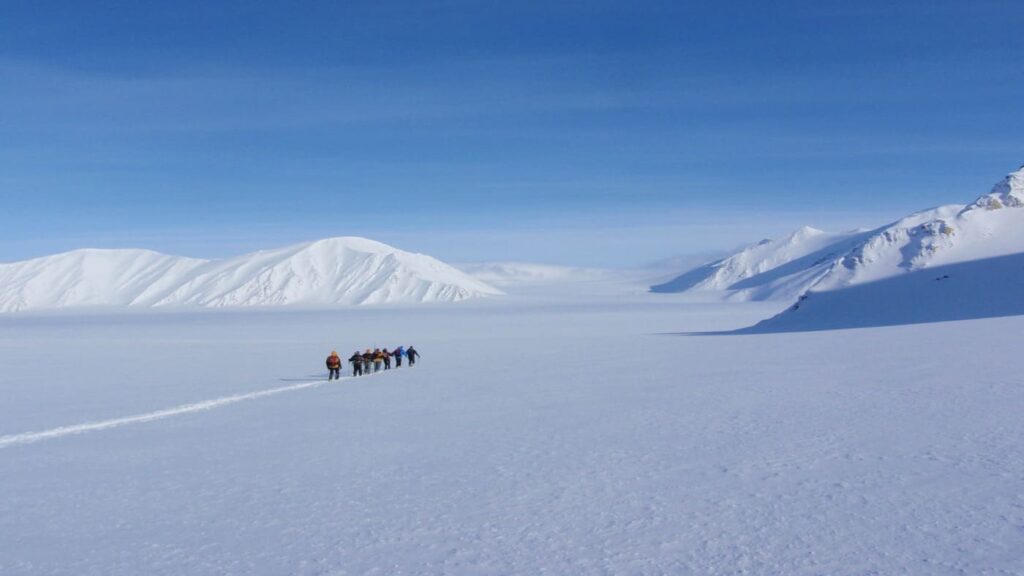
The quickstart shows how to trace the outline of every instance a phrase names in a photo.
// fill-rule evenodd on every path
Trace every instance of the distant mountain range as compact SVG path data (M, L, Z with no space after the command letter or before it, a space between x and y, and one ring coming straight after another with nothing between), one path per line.
M1024 293L1024 270L1019 261L1024 258L1024 166L998 183L991 191L970 204L944 206L917 213L876 229L830 234L806 227L778 240L765 240L740 252L685 273L668 282L651 287L652 292L717 292L732 300L793 300L793 308L761 324L762 329L807 329L929 321L1024 313L1024 305L1018 305L1007 295Z
M79 250L0 266L0 312L53 308L126 306L147 307L177 306L214 307L285 305L307 305L311 306L450 302L502 294L499 290L430 256L406 252L366 238L341 237L268 250L223 260L204 260L172 256L144 250Z
M805 330L1024 314L1024 222L1024 166L970 204L944 206L916 213L882 227L832 234L806 226L778 240L764 240L730 256L703 265L649 288L653 292L678 292L737 300L774 300L791 304L788 310L758 325L755 330ZM343 236L219 260L204 260L167 255L145 250L79 250L0 266L0 312L42 309L96 307L235 307L293 305L312 307L447 302L502 295L497 286L529 294L547 294L553 288L562 297L577 297L587 291L606 297L633 297L639 280L654 275L650 270L615 271L505 262L467 265L460 270L426 255L410 253L369 239Z

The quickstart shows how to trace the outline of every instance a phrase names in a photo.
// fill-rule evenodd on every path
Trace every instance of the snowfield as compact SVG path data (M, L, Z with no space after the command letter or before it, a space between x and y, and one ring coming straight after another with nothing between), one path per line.
M0 315L0 575L408 574L1024 574L1024 387L1015 361L1024 331L1024 316L807 333L693 335L748 326L781 310L780 303L693 304L676 295L646 295L573 304L539 304L530 300L402 309L199 311L146 311L85 315ZM329 351L414 344L423 354L418 366L327 384L322 361Z
M331 239L219 261L190 260L143 251L81 251L0 267L0 311L111 306L119 309L0 313L0 575L681 574L829 575L840 574L1024 574L1024 386L1017 362L1024 325L1024 168L970 205L937 207L876 229L831 235L809 227L693 270L647 292L651 270L609 271L513 263L468 264L466 271L361 238ZM415 345L423 355L417 366L327 383L324 362L328 352ZM406 304L399 306L336 308L352 304Z

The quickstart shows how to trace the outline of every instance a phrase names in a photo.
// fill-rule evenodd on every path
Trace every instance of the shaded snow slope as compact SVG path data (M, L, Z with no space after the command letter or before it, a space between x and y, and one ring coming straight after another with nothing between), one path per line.
M1024 299L1014 296L1024 293L1024 253L967 261L921 269L871 282L861 283L838 289L809 291L791 308L739 333L761 333L794 332L888 326L1024 315Z
M430 256L410 253L364 238L345 237L328 239L214 261L176 257L143 250L82 250L0 266L0 311L91 306L193 306L210 307L286 305L352 305L398 303L453 302L502 292Z

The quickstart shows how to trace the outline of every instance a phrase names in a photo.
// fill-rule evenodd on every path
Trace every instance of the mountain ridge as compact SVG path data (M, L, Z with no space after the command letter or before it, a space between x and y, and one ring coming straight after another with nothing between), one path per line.
M807 233L806 228L778 240L758 243L736 254L681 275L666 285L678 292L715 292L730 300L786 300L793 304L780 314L759 324L759 330L780 329L817 329L879 325L896 318L932 321L961 318L970 311L978 317L1020 313L1005 295L1024 288L1024 274L1001 268L1017 266L1024 251L1024 166L997 183L990 191L969 204L941 206L917 212L872 230L856 232L831 238ZM887 296L900 305L895 310L886 302ZM995 304L978 306L976 299ZM653 292L666 287L662 285L650 287ZM959 315L949 309L961 307Z
M58 308L99 307L153 307L176 306L215 307L294 305L350 305L447 302L499 295L503 292L427 255L404 251L376 241L359 237L333 237L216 260L197 259L170 255L143 249L81 249L19 262L0 264L0 312Z

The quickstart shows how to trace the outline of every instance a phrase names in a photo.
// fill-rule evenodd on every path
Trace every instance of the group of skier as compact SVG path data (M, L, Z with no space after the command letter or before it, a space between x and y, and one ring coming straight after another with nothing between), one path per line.
M420 354L413 346L406 347L400 346L392 351L378 348L372 350L368 348L362 353L356 351L347 361L352 364L352 375L357 376L390 369L393 358L396 368L402 366L403 359L408 359L408 366L414 366L416 361ZM329 373L328 380L340 378L342 360L336 351L332 351L326 362Z

